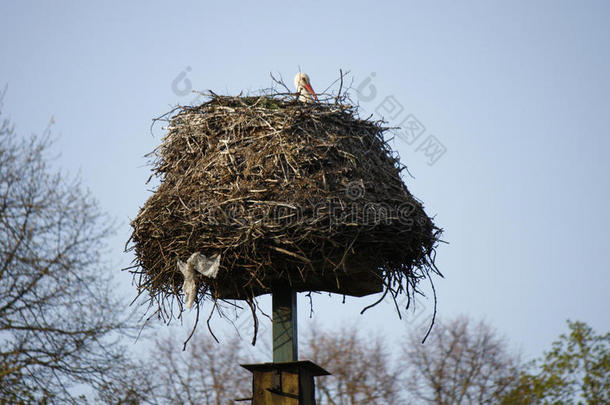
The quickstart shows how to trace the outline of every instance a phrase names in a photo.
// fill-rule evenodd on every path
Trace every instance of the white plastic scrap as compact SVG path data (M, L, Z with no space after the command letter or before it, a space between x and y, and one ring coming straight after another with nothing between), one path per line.
M184 277L184 282L182 288L185 295L185 304L188 309L192 308L197 292L197 284L195 278L195 271L209 278L216 278L219 269L220 259L220 254L209 258L198 252L194 252L189 258L186 263L178 259L177 262L177 267Z

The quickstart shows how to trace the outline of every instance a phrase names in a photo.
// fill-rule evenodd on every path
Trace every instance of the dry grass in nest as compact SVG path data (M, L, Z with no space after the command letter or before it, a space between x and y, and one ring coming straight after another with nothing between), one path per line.
M216 279L199 276L197 304L231 298L244 299L252 306L254 297L271 292L272 286L290 285L298 291L326 291L358 296L382 290L393 297L405 294L410 299L417 290L418 283L437 271L433 262L434 250L441 232L423 210L422 204L410 194L400 175L404 168L382 136L387 129L379 122L359 118L355 107L339 103L299 103L291 96L232 97L210 94L208 101L198 106L177 108L165 116L169 124L161 145L154 152L153 173L161 182L131 224L133 229L129 248L135 252L134 277L140 292L148 292L153 303L166 310L177 297L181 308L183 278L176 265L178 259L186 261L193 252L221 255L220 270Z

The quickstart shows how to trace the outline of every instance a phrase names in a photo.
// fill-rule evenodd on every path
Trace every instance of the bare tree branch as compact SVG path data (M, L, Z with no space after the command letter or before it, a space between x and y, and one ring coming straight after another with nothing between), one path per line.
M503 393L507 392L517 381L521 368L519 357L509 352L507 345L491 326L483 322L474 324L467 318L461 317L447 323L439 322L425 344L420 344L419 332L411 335L402 357L404 364L410 365L403 384L418 403L439 404L493 404L498 403Z
M113 225L99 209L94 199L74 180L52 170L48 163L52 138L48 129L40 136L18 137L8 120L2 120L0 127L0 402L12 403L41 401L66 403L77 401L70 391L73 384L87 384L95 389L108 383L117 367L127 360L122 345L118 344L121 335L130 331L130 323L113 292L111 277L102 260L106 238L111 234Z

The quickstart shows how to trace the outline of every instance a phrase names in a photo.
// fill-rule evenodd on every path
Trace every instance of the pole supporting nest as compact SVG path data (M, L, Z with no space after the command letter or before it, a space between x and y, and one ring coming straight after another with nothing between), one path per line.
M251 405L315 405L315 382L314 377L331 374L319 366L309 361L298 361L297 320L297 314L296 289L286 284L272 285L273 363L251 364L242 366L253 373ZM251 398L241 398L246 401Z
M296 291L288 286L278 286L273 288L272 297L272 318L273 350L273 363L298 361L298 342L297 319L297 314Z

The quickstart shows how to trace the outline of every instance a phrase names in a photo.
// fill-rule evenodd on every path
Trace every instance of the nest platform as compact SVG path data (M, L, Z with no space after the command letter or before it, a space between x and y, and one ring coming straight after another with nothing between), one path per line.
M177 260L185 261L196 251L208 256L221 255L220 266L216 279L198 275L198 304L206 300L231 299L251 300L258 295L269 293L280 284L301 291L321 291L358 296L384 291L394 294L413 294L419 281L430 276L429 271L435 269L432 258L441 231L424 211L421 203L411 195L401 177L404 168L383 137L387 129L379 122L359 118L355 107L338 103L301 103L283 96L233 97L212 95L203 105L178 108L167 114L167 132L160 145L153 153L153 175L159 179L159 185L131 223L133 230L129 246L135 253L134 275L138 288L160 302L169 297L182 297L183 276L176 267Z

